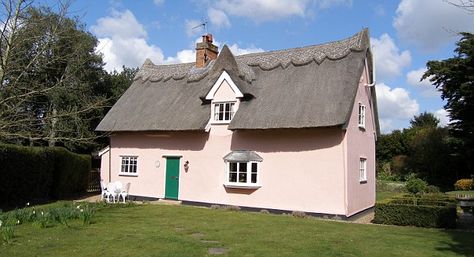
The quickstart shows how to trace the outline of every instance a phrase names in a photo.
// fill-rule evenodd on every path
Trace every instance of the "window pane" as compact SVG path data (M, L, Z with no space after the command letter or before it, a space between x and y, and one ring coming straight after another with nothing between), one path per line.
M224 110L224 104L219 104L219 112L221 112L221 114Z
M230 112L225 112L225 116L224 120L229 121L230 119Z
M221 113L220 111L218 120L222 121L224 117L223 115L225 114L222 112Z
M257 163L252 163L252 168L251 169L252 173L256 173L257 171Z
M242 183L246 183L247 181L247 173L239 173L239 182Z
M252 173L251 178L251 183L257 183L257 174L256 173Z
M230 112L230 103L226 103L224 104L225 106L225 112Z
M229 171L231 171L236 172L237 170L237 163L233 162L230 162L229 165Z
M247 170L247 163L239 163L239 171L242 172L246 172Z
M233 172L229 173L229 182L237 182L237 173Z

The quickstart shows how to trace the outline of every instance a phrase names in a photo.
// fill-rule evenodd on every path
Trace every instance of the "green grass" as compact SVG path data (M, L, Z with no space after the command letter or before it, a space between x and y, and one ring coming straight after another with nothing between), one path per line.
M386 191L378 191L380 192L376 192L376 201L378 202L387 199L391 198L398 195L405 194L400 192Z
M91 225L83 226L77 221L71 222L70 227L59 225L42 229L32 224L23 224L15 227L15 237L12 244L0 244L0 256L103 256L208 256L208 248L219 247L227 249L227 253L222 256L380 256L472 256L474 252L474 233L450 230L427 229L423 228L368 225L329 221L312 218L296 218L291 216L219 210L185 206L145 205L126 208L106 208L97 212ZM201 240L215 241L205 243Z

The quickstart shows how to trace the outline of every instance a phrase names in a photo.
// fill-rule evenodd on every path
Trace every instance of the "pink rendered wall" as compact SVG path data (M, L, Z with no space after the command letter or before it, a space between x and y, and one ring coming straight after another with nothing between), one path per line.
M182 200L254 207L346 215L344 180L344 150L342 142L344 135L340 128L333 128L263 131L245 131L233 132L227 129L227 124L213 124L209 133L200 132L192 133L142 133L116 134L111 137L111 157L112 181L131 182L130 195L164 198L165 184L166 160L163 155L181 155L178 198ZM226 179L226 169L223 157L233 150L253 150L264 159L259 168L259 181L262 186L257 189L230 189L223 186ZM138 176L125 176L119 175L121 155L138 155ZM236 100L228 84L220 87L213 101ZM184 161L189 161L189 169L186 173L183 167Z
M116 134L111 138L114 149L112 153L112 181L131 182L130 194L136 195L163 198L164 194L164 180L166 168L164 155L181 155L179 186L179 199L183 200L255 207L337 214L345 215L344 196L343 150L341 146L342 136L340 129L317 129L278 131L230 132L221 125L211 129L210 133L124 134ZM225 164L222 158L231 151L242 149L253 150L264 159L260 166L259 180L262 187L256 190L240 189L228 189L223 186L226 178ZM120 167L120 155L138 155L138 177L118 175ZM189 161L189 171L185 172L183 166L184 161ZM158 168L155 164L158 160L161 164Z
M369 83L367 71L365 68L361 77L356 97L344 140L344 146L347 152L346 158L347 162L347 177L346 175L347 190L346 194L348 204L347 209L348 216L368 208L374 206L375 202L375 130L375 126L373 112L373 104L370 91L374 88L366 86ZM367 183L359 182L359 160L362 157L367 159ZM366 106L366 115L365 130L358 127L358 106L360 102Z

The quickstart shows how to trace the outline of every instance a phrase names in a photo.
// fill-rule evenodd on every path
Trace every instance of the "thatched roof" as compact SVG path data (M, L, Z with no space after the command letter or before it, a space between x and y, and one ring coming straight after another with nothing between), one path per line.
M194 63L167 65L155 65L148 59L138 72L132 85L117 102L97 127L97 131L177 131L204 130L210 118L210 102L204 98L224 69L228 73L244 95L238 110L229 126L232 130L243 129L313 128L317 127L344 126L350 116L358 85L364 66L364 62L369 50L369 38L367 28L349 38L325 44L282 50L236 56L225 45L216 60L211 61L205 68L195 68Z

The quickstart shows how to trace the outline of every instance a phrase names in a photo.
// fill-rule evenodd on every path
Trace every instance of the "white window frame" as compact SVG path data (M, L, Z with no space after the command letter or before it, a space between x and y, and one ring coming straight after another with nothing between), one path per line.
M120 158L120 170L119 175L124 176L138 176L138 156L134 155L121 155ZM136 163L132 163L133 160ZM125 166L125 170L124 172L124 168ZM125 164L124 162L125 160Z
M260 180L260 164L261 163L253 161L245 162L229 161L225 161L226 169L226 174L224 186L230 188L256 189L261 187ZM246 174L247 181L245 182L240 182L238 181L239 177L239 169L240 165L247 165ZM230 164L233 163L237 163L237 175L236 182L231 182L230 179ZM256 175L256 182L252 183L252 165L255 164L257 168Z
M359 182L366 182L367 180L367 158L363 157L360 157L359 162Z
M365 129L366 119L366 106L364 104L360 103L359 102L358 109L358 124L359 128Z
M236 104L237 101L221 101L219 102L213 102L212 105L212 111L211 113L212 117L211 117L213 125L214 124L226 124L230 123L236 112L237 111ZM220 113L220 112L221 111L217 112L216 111L217 106L221 106L219 105L224 105L224 115L223 113L224 120L216 120L217 115ZM228 104L230 105L230 119L225 119L225 105Z

